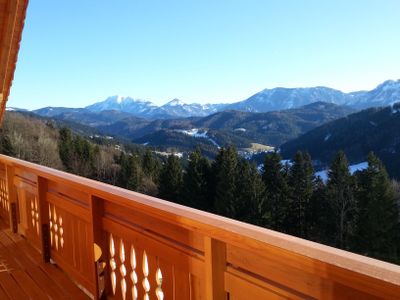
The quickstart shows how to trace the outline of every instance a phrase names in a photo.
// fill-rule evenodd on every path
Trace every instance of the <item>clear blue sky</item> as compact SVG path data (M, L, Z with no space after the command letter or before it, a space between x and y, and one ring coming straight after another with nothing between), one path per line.
M400 0L340 0L330 1L312 0L291 1L245 0L73 0L64 1L42 0L30 0L16 73L8 106L31 108L50 106L81 107L117 94L150 100L160 105L176 97L187 102L227 102L240 101L261 90L278 86L291 87L324 85L347 91L363 89L371 89L384 80L400 78Z

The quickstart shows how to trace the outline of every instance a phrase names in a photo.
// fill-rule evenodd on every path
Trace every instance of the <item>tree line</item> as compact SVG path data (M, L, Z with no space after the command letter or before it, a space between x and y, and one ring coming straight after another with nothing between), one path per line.
M400 226L399 217L400 187L399 183L390 181L384 165L372 152L368 156L368 168L351 175L345 153L340 150L329 167L328 178L326 182L315 176L311 156L304 152L297 152L290 163L283 163L279 153L274 152L266 154L263 164L257 168L255 164L240 157L233 146L221 149L213 161L203 156L200 150L193 151L185 162L173 154L165 158L158 156L149 149L144 150L119 148L112 144L104 145L96 143L73 133L67 128L56 129L52 124L36 124L28 126L21 120L17 118L18 126L6 122L3 131L0 135L0 149L2 153L70 172L195 208L340 248L395 263L400 263ZM24 128L24 133L20 133L20 128Z
M234 146L221 150L212 163L202 156L198 150L191 154L186 168L182 171L179 159L171 155L161 170L159 184L159 196L165 199L278 231L391 262L400 263L400 227L398 193L390 180L383 164L372 152L368 156L368 168L352 175L349 170L349 166L345 153L340 150L330 165L326 184L315 175L310 154L298 151L290 164L282 164L282 159L277 152L266 154L261 171L254 164L239 157Z

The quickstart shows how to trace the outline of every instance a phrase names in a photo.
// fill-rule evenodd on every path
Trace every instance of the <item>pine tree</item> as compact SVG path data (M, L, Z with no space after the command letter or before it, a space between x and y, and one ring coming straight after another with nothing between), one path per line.
M3 155L13 156L15 155L15 151L14 147L13 147L8 135L3 131L5 130L0 129L0 153L5 154Z
M284 232L287 226L286 222L288 217L290 207L289 206L289 189L281 161L282 159L278 153L275 152L266 154L263 169L262 178L265 186L266 196L266 204L264 210L264 227L269 225L275 230Z
M242 221L259 225L263 225L265 222L265 213L263 209L265 206L265 187L255 165L244 160L240 160L238 163L238 173L241 176L237 176L235 204L236 218Z
M297 236L305 238L307 237L307 230L310 220L307 220L307 211L310 205L310 200L312 196L314 187L314 180L315 178L311 160L309 154L298 151L294 157L293 164L290 170L289 179L289 183L291 190L290 204L291 208L288 217L287 225L288 224L288 232Z
M131 174L130 172L131 172L129 160L129 156L127 155L123 152L122 151L120 155L116 160L116 161L120 166L120 170L118 174L117 184L121 187L126 188Z
M72 162L69 163L72 169L71 171L79 175L87 177L91 177L93 172L94 166L94 148L91 143L90 143L85 139L79 136L75 136L72 141Z
M159 192L159 197L173 202L181 203L181 194L183 182L183 176L182 169L180 161L178 157L174 155L170 155L167 160L163 167L160 175Z
M64 127L60 129L59 134L59 152L60 158L63 164L67 171L72 171L73 153L73 141L72 134L70 129Z
M332 223L333 223L332 218L331 209L327 200L326 191L326 186L320 177L316 177L314 183L314 189L313 194L310 200L309 206L306 213L306 218L308 221L308 229L307 238L314 241L326 244L333 245L333 238L332 238L334 230Z
M350 173L347 159L343 151L339 151L332 163L329 170L329 179L327 185L327 201L328 201L331 213L327 216L331 221L334 245L340 248L349 249L349 243L355 228L354 220L356 209L356 203L354 194L355 186L354 180Z
M131 190L140 192L141 190L143 177L142 170L140 164L139 158L136 154L135 156L130 157L129 161L130 175L127 182L127 188Z
M400 261L400 255L398 247L399 231L399 213L395 198L393 187L390 182L385 168L380 160L371 152L368 156L368 168L359 173L359 190L357 197L359 211L357 223L356 250L362 254L380 259L387 260L397 263Z
M209 176L210 172L210 163L206 158L202 156L200 150L196 150L190 154L189 161L184 176L184 180L183 197L184 203L192 207L208 211L212 210L212 202L209 197L208 190L209 189L207 177Z
M237 212L236 209L236 187L238 172L237 174L238 155L235 146L230 146L226 149L221 149L216 159L214 171L216 172L215 177L216 180L215 185L215 192L214 207L216 213L223 215L228 217L235 218Z
M149 149L145 149L147 150L143 156L142 165L143 173L154 182L157 182L158 180L159 175L161 166L159 161Z

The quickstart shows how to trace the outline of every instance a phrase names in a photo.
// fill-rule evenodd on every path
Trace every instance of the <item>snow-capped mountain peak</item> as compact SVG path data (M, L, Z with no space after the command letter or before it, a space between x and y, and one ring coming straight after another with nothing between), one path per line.
M112 96L111 96L105 99L103 102L111 102L121 104L125 102L127 102L136 101L136 100L128 96L116 95Z
M176 98L163 105L164 106L182 106L186 105L186 103Z
M388 80L379 85L378 85L376 89L380 89L384 91L392 89L399 89L400 87L400 79L396 80Z
M143 114L148 113L157 106L151 102L139 99L135 99L128 96L128 97L118 95L110 96L103 101L95 103L84 108L94 112L98 112L106 110L117 110L126 112L134 114Z
M281 110L300 107L317 102L323 102L349 106L358 109L362 109L377 106L388 106L400 101L400 80L388 80L369 91L359 91L348 93L342 92L338 90L322 86L298 88L289 88L281 87L265 89L240 102L228 104L210 104L188 103L176 98L161 106L158 106L149 101L118 95L112 96L102 101L86 107L88 109L95 112L107 110L117 110L130 113L136 116L152 119L159 118L163 119L168 118L200 116L205 116L225 110L233 110L253 112L264 112Z
M116 98L117 103L119 103L119 104L123 102L128 97L120 96L122 95L117 95Z

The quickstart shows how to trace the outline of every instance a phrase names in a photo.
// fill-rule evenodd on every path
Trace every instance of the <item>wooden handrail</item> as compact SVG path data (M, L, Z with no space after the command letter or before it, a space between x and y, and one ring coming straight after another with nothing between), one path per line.
M226 218L67 173L6 156L0 154L0 165L4 171L0 177L9 185L8 194L16 193L19 221L14 218L20 233L25 234L44 254L48 246L48 255L54 260L81 285L97 298L101 296L102 284L98 280L104 280L105 288L104 295L132 295L134 287L141 298L147 291L150 297L156 299L156 291L164 293L166 299L201 299L221 299L221 295L230 294L230 299L254 299L250 296L268 299L339 299L349 297L363 299L398 299L400 294L400 267L395 265ZM30 216L37 211L29 206L35 198L39 200L40 234L34 235ZM101 259L105 264L105 271L99 270L102 264L94 263L93 250L88 250L95 242L104 251ZM9 179L12 171L13 183L10 188ZM51 245L43 243L43 239L50 241ZM0 208L1 216L7 213ZM134 282L131 276L136 276L138 280ZM46 225L51 229L47 231L43 229ZM160 272L163 279L156 278ZM86 236L85 242L78 239ZM144 288L148 282L149 290Z

